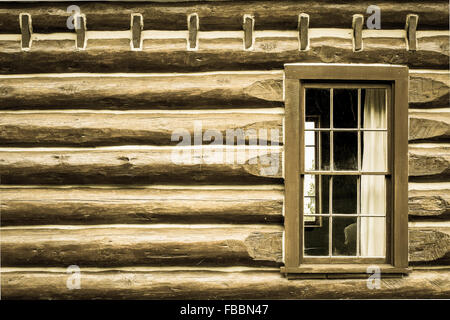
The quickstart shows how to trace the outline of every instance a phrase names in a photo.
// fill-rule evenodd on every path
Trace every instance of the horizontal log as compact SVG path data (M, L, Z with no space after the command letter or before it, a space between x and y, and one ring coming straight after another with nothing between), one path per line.
M449 71L414 70L410 70L409 91L409 100L410 108L447 108L449 104L450 94L449 96L450 88L450 75Z
M274 186L218 187L210 186L203 188L176 186L170 187L159 186L143 188L119 188L115 187L105 188L92 187L54 188L28 188L14 187L0 188L0 198L1 226L20 225L64 225L121 224L180 223L281 223L283 219L282 211L284 195L283 188Z
M205 265L276 265L282 262L282 247L283 227L275 225L156 225L125 225L77 227L39 227L3 227L1 243L2 251L2 266L67 266L73 264L85 266L173 265L197 265L201 263ZM450 228L448 222L436 222L428 223L410 222L409 235L409 263L420 264L432 262L436 264L447 264L450 253Z
M110 183L129 184L179 183L185 182L206 183L230 183L237 184L260 183L282 183L282 147L246 146L216 146L211 145L200 147L158 147L136 146L90 148L0 148L0 173L3 184L106 184ZM449 175L450 148L445 144L416 144L409 147L409 177L425 177L444 178Z
M344 281L337 279L303 280L299 281L288 280L275 270L271 272L256 270L225 272L218 270L195 270L173 271L163 269L137 272L133 270L111 270L85 271L81 269L80 290L67 290L68 276L65 269L56 270L24 268L1 272L2 299L118 299L282 299L340 299L344 297L350 299L389 299L450 298L450 274L447 269L440 270L414 271L408 276L401 279L385 279L381 276L380 288L374 290L367 287L367 279L348 279ZM174 310L172 314L175 318L180 310Z
M409 132L409 140L435 140L446 139L450 138L450 109L436 109L431 112L418 109L410 109L409 116L410 123Z
M37 73L88 72L189 72L218 70L269 69L283 68L285 63L302 62L345 63L373 63L404 64L414 68L449 69L449 40L448 33L440 32L436 34L418 34L418 51L407 51L404 30L393 33L386 30L386 35L381 31L367 34L363 39L363 51L354 52L351 29L332 30L310 29L310 49L306 51L299 51L298 32L280 33L276 31L256 32L254 46L249 50L244 50L243 37L202 39L199 34L198 49L187 51L187 39L183 32L182 38L159 39L144 39L142 51L131 51L129 33L126 38L116 39L88 39L86 50L76 50L74 40L34 40L29 51L22 51L19 41L3 41L0 45L0 73L5 74Z
M426 263L450 265L450 223L446 221L447 222L433 222L428 224L421 222L411 222L409 229L409 262L415 264L426 264Z
M146 228L139 225L133 228L128 225L116 228L112 227L48 228L3 228L1 240L2 256L2 267L9 266L36 266L41 265L65 267L71 265L102 267L100 266L191 265L231 265L278 266L282 261L282 226L264 226L252 225L248 226L194 225L156 225Z
M206 108L274 107L281 107L283 96L283 71L256 71L254 72L221 72L182 74L153 74L115 75L83 74L12 76L0 76L0 94L2 101L0 108L5 109L28 108L26 109L42 108L73 109L77 108L120 109L153 109L174 107L179 108L199 109Z
M135 187L131 188L81 186L63 187L37 187L3 186L0 190L1 225L5 226L28 225L70 225L164 223L281 223L283 219L283 209L284 194L283 186L225 186L221 187L209 186L200 187L174 186ZM433 218L446 219L450 213L450 186L446 183L409 183L409 217L414 218Z
M450 173L450 144L446 143L440 144L409 144L409 175L413 177L433 176L443 178L447 177Z
M446 219L450 214L450 183L409 183L409 216L413 218L439 218Z
M178 140L172 141L172 133L177 130L186 129L193 138L196 132L201 132L204 139L206 130L212 130L221 134L223 144L236 144L230 139L226 140L227 130L231 135L234 130L242 130L243 139L246 144L253 143L259 138L260 142L269 142L273 141L282 144L282 126L284 111L281 107L272 109L257 109L188 111L124 112L85 112L81 111L53 112L0 112L0 145L9 146L87 146L148 144L149 145L178 145ZM450 138L450 112L445 109L436 109L432 111L427 111L419 109L411 109L409 114L410 118L409 140L437 140ZM211 142L206 138L205 143Z
M282 168L281 147L244 146L160 147L128 146L124 147L82 148L32 148L28 149L12 148L0 148L0 174L3 184L106 184L110 183L129 184L180 183L231 183L235 184L262 183L281 183Z
M368 1L348 1L341 3L326 1L314 1L310 0L301 2L291 1L260 1L242 2L238 1L226 2L190 3L169 4L159 3L76 3L87 18L87 30L128 30L130 26L130 14L135 13L142 13L144 20L144 29L187 30L187 14L197 13L200 20L200 26L202 30L241 30L243 13L255 15L256 27L268 29L296 29L298 16L302 12L311 15L311 27L351 27L351 16L358 13L365 15L366 20L370 15L366 11L372 3ZM419 14L419 28L427 29L431 28L448 29L448 3L438 0L423 2L411 1L402 1L401 6L396 2L382 0L376 3L380 7L382 14L382 28L404 28L407 14L414 13ZM38 32L60 32L67 31L66 22L70 14L65 3L54 3L50 4L0 4L0 31L5 32L17 32L18 26L18 17L21 12L26 12L31 14L33 21L33 28Z
M212 143L207 134L214 132L218 140L214 143L229 144L244 143L234 138L236 134L247 144L253 144L266 142L283 143L283 132L282 125L284 109L275 109L225 110L225 113L218 110L211 111L135 112L104 112L98 113L77 111L69 112L16 113L0 113L0 145L31 146L88 146L140 144L155 145L175 145L179 143L178 138L173 142L172 134L182 129L187 131L191 135L193 143L194 136L200 134L205 144Z
M276 71L239 71L180 74L57 74L22 75L0 75L0 96L2 100L0 109L159 109L163 108L192 109L258 107L283 107L283 70ZM449 71L410 70L410 108L423 107L442 108L448 106L448 93L450 89Z

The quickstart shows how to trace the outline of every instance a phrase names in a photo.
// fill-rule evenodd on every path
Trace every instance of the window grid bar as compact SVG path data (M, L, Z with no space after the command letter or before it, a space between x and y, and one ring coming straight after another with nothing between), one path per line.
M304 255L305 258L318 258L316 259L325 258L332 258L343 259L347 258L348 259L357 258L359 257L353 256L316 256ZM359 258L370 259L373 258L380 259L384 259L387 257L383 256L363 256Z
M358 165L357 163L358 171L361 171L361 124L360 117L361 119L361 89L358 89L357 108L357 126L358 130L357 137L357 145L358 143L357 150L357 157Z
M329 228L329 251L329 255L331 258L332 254L332 229L333 221L332 210L332 206L333 202L332 202L333 182L333 177L330 177L329 184Z
M305 131L318 132L329 132L333 131L338 132L357 132L358 130L361 131L386 132L388 131L388 129L382 128L359 128L361 129L355 128L313 128L311 129L305 129Z
M360 237L361 239L360 230L360 225L361 205L361 194L360 190L361 178L362 177L358 176L357 181L357 237L356 242L357 240L356 249L356 256L359 257L360 257Z
M333 171L334 169L334 138L333 131L331 130L330 133L330 170ZM334 125L333 123L334 119L333 114L334 107L333 106L333 99L334 91L331 87L330 92L330 129L332 129L333 129Z
M358 164L357 163L358 171L362 171L362 165L361 134L361 117L362 113L361 88L358 88L357 93L358 96L357 101L357 123L358 131L357 136L358 134L357 141L357 158ZM361 254L360 250L361 232L361 228L360 230L361 225L360 221L361 209L361 192L360 188L361 184L361 178L360 174L357 178L357 229L356 234L357 232L356 242L357 240L356 247L356 256L359 258Z
M305 174L316 175L331 175L329 176L336 175L359 175L357 176L366 175L383 175L385 176L391 174L387 171L380 172L364 171L305 171Z
M368 214L361 214L359 215L355 213L356 214L344 213L333 213L333 216L338 217L356 217L360 216L361 217L365 217L370 218L368 217L381 218L385 218L386 216L387 215ZM315 216L330 217L330 215L328 214L305 214L305 216Z

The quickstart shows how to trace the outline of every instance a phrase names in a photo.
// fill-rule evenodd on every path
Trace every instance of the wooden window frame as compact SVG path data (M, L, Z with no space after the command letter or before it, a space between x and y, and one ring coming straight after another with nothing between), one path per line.
M285 231L284 256L285 264L280 271L290 278L316 277L320 275L327 277L331 275L338 276L367 274L367 268L377 262L369 259L353 259L348 263L321 263L315 264L305 263L303 256L303 196L303 192L301 184L301 174L304 166L302 153L304 149L303 129L302 125L305 120L305 113L301 109L304 105L303 84L313 81L340 82L368 82L387 83L391 85L391 113L388 117L388 145L389 151L388 164L390 168L391 192L387 191L388 201L391 201L391 212L386 212L390 219L386 242L387 248L386 262L376 264L385 275L394 275L405 274L409 272L408 265L408 67L399 65L361 64L345 64L293 63L285 65L284 91L285 95L285 158L284 168L285 188Z

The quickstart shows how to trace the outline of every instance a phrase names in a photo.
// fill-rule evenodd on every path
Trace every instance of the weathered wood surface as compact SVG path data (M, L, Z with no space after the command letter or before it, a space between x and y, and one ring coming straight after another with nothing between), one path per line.
M409 229L409 259L410 263L417 264L431 263L436 264L450 265L450 224L447 220L446 222L431 222L427 224L423 222L411 222Z
M291 36L279 36L277 31L255 34L255 43L251 50L244 50L243 37L233 38L199 39L196 51L187 50L187 38L161 39L143 39L143 51L132 51L130 47L130 37L122 39L88 39L86 50L75 50L75 40L34 40L29 51L22 52L19 41L1 41L0 46L0 73L5 74L37 73L90 72L190 72L219 70L270 69L283 68L285 63L296 62L351 63L375 63L404 64L414 68L449 69L449 34L418 36L418 51L407 51L406 44L403 31L395 36L382 36L372 33L362 38L364 50L354 53L353 46L352 29L328 30L313 33L311 28L310 37L310 50L299 51L298 32L293 31Z
M276 265L282 262L282 226L272 225L177 225L139 225L126 225L87 227L6 227L2 229L1 247L2 251L2 266L67 266L73 264L84 266L172 265L266 265ZM436 264L448 264L450 252L450 228L447 222L433 222L426 225L415 225L412 221L409 232L409 262L415 264L419 264L432 262Z
M217 187L211 186L203 188L176 186L171 188L154 186L145 188L119 188L115 187L103 188L96 187L46 188L27 188L16 187L0 188L1 226L20 225L61 225L126 224L183 223L282 223L283 219L282 211L284 195L283 187L265 186L248 186L240 188L232 187Z
M450 138L450 108L445 109L436 109L431 112L419 109L411 109L409 113L410 124L409 131L409 140L444 140Z
M224 2L166 4L160 3L98 3L80 2L76 3L87 17L87 30L128 30L130 25L130 14L135 13L141 13L144 18L144 29L187 30L186 15L192 13L198 13L200 20L200 25L203 30L242 30L242 14L251 14L255 16L257 27L263 29L296 29L298 14L307 12L311 17L311 26L316 27L351 27L351 15L358 13L364 14L366 19L370 16L365 11L373 3L369 1L348 1L341 3L326 1L314 1L310 0L301 2L295 1L260 1L242 2L238 1ZM382 0L376 3L381 8L382 16L382 28L392 29L404 27L407 14L415 13L420 16L419 26L424 29L448 29L448 1L429 1L425 2L409 1L402 1L401 6L396 2ZM38 4L0 4L0 30L5 33L17 33L18 15L22 12L27 12L32 15L35 31L46 33L67 31L66 21L69 16L66 3Z
M0 191L1 224L5 226L16 225L78 225L126 223L134 224L142 223L280 223L284 220L282 210L284 198L283 186L262 186L224 187L206 186L199 188L183 186L163 187L97 187L93 186L87 187L74 186L62 187L36 187L4 186ZM409 200L409 215L416 220L420 218L447 219L450 213L450 186L446 183L410 183Z
M29 109L40 108L63 109L93 108L104 109L153 109L173 107L195 109L213 108L270 107L282 107L283 71L228 72L181 74L90 75L86 74L79 75L71 74L64 76L53 75L19 76L6 76L0 77L0 97L2 102L0 108L5 109L25 108Z
M449 217L450 213L450 183L445 182L443 183L409 183L409 216L413 218L438 218L445 219Z
M446 143L440 144L409 144L409 175L415 177L431 176L445 178L450 174L450 144Z
M252 183L281 183L282 168L281 147L226 146L186 147L139 147L128 146L120 147L86 148L81 149L63 148L34 148L30 149L2 148L0 152L0 174L3 184L101 184L116 183L120 184L193 183L247 184Z
M339 299L346 298L351 299L378 298L387 299L450 298L450 273L448 269L424 271L420 270L413 271L409 276L399 279L382 279L379 289L372 290L367 288L367 279L333 279L289 281L275 270L271 271L250 270L246 271L224 272L213 270L198 270L172 271L163 269L137 272L132 269L119 271L113 270L81 271L80 290L67 290L67 283L69 276L64 269L54 270L46 268L34 269L22 268L9 271L1 273L2 299Z
M40 265L55 266L66 266L75 264L81 267L86 266L100 267L104 266L187 265L199 266L208 265L219 265L228 266L241 265L278 266L282 261L282 226L248 225L244 226L202 225L164 225L160 227L156 225L146 228L139 225L133 228L129 226L113 227L47 228L17 229L3 228L1 237L2 261L2 267L9 266L36 266Z
M130 75L78 74L54 75L50 74L34 75L8 75L0 76L0 109L135 109L186 108L190 109L260 107L283 107L283 70L276 71L232 72L217 72L182 74L134 74ZM450 84L450 75L449 71L410 70L410 108L448 108Z
M79 184L100 183L139 184L192 182L199 183L231 183L235 184L262 183L280 183L282 176L282 147L246 146L231 146L173 147L124 146L120 147L86 148L81 149L67 148L0 148L0 173L3 184ZM409 157L409 177L428 177L443 179L449 175L450 149L447 144L416 144L410 146Z
M436 71L434 72L430 70L410 70L409 95L409 100L410 108L447 108L449 105L450 93L450 75L449 71Z
M234 132L247 144L253 144L266 142L283 143L283 130L282 125L284 109L245 109L227 110L223 113L219 110L212 111L134 112L85 112L81 111L33 113L0 113L0 145L23 146L89 146L138 144L159 145L175 145L179 144L178 137L172 142L172 133L183 129L190 133L193 142L195 134L201 133L205 144L212 143L235 144ZM218 141L214 141L214 136L209 140L208 133L216 132ZM230 138L227 140L227 131Z
M283 144L282 133L283 109L279 108L272 109L247 109L216 111L186 111L126 112L94 112L78 111L56 112L6 112L0 113L0 145L23 146L92 146L137 144L160 145L178 145L178 140L172 141L171 137L173 132L180 129L185 129L194 137L194 128L198 127L197 131L202 132L203 137L207 130L213 130L222 134L225 145L227 130L231 134L233 130L243 130L245 144L255 143L254 139ZM450 138L450 109L436 109L429 111L413 108L410 112L410 126L409 139L413 141L433 140L445 140ZM210 138L206 139L205 144L211 142ZM199 126L201 121L201 130Z

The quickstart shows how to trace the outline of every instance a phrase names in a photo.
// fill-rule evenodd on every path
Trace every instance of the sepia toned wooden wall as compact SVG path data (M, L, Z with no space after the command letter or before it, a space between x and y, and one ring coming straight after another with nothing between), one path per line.
M385 298L450 297L450 179L449 34L447 1L380 1L382 30L352 29L353 14L365 14L370 2L350 1L344 5L329 0L315 1L248 1L79 3L86 28L67 30L67 3L0 3L0 180L2 298L316 298L351 297ZM407 278L385 281L381 290L370 291L363 280L285 280L278 270L283 263L283 64L292 62L404 64L410 66L409 191L409 259L413 272ZM182 128L193 136L197 121L201 121L203 133L211 128L226 136L227 129L269 130L263 145L254 148L259 157L246 153L243 163L221 163L205 157L200 163L175 164L171 155L181 148L171 138L173 132ZM79 265L82 272L81 290L67 290L67 266ZM279 160L277 172L263 174L264 158ZM298 30L298 14L308 13L308 29ZM406 21L409 14L417 14L419 24L405 31ZM226 151L237 156L244 146L225 146ZM196 153L195 147L183 147L185 151ZM278 129L278 134L270 134L270 129Z

